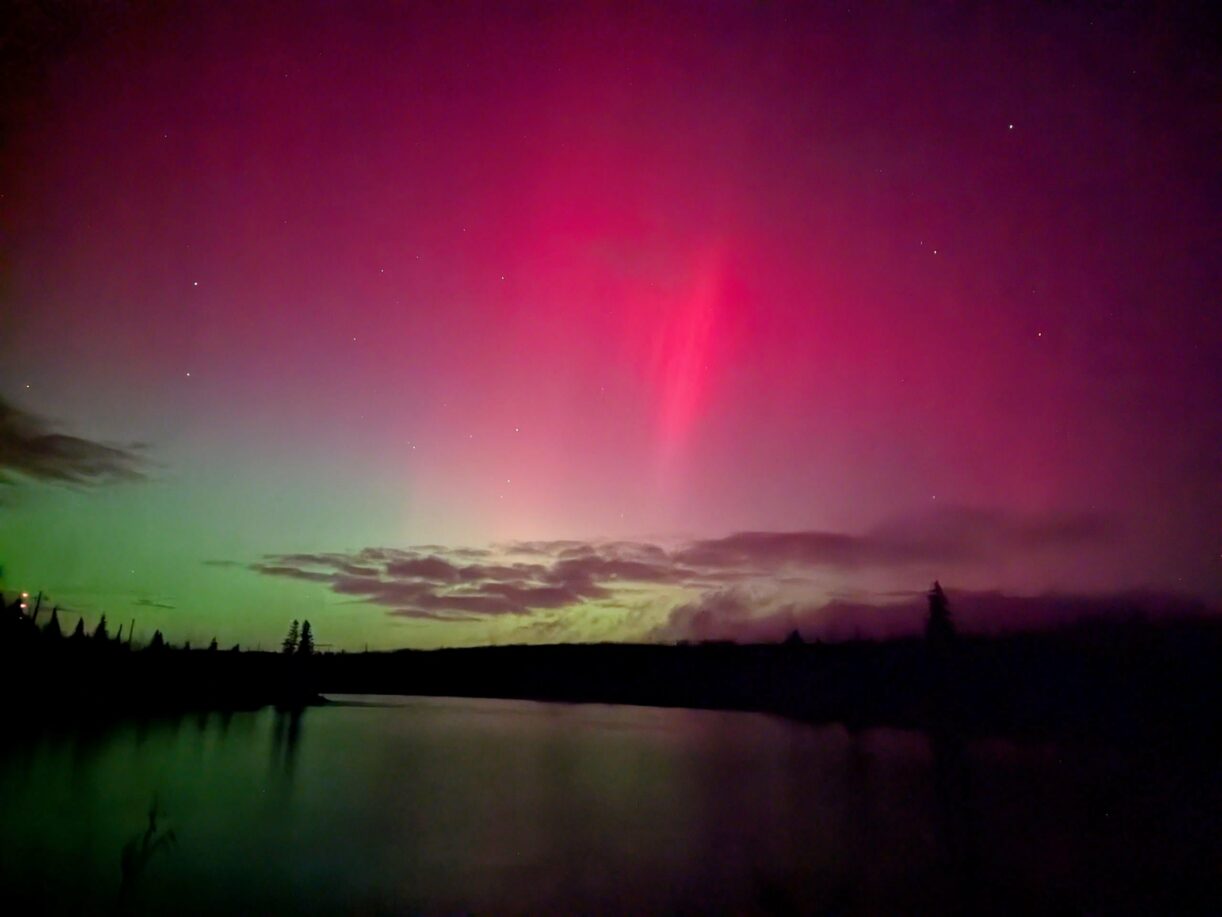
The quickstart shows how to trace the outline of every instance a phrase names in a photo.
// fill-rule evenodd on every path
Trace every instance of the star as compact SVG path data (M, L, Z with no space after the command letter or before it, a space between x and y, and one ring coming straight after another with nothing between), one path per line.
M199 282L197 281L193 281L193 285L194 287L198 287L199 286Z

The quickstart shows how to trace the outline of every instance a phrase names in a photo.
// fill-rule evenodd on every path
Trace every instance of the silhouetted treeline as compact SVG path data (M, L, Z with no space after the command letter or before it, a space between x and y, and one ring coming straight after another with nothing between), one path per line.
M306 630L307 645L289 658L273 653L241 652L238 645L222 652L215 637L206 649L192 649L189 642L178 648L169 644L158 629L145 647L132 644L133 622L124 623L112 637L106 617L101 615L90 632L81 617L69 637L63 636L57 607L40 627L38 602L23 594L7 602L0 596L0 678L10 719L54 719L79 715L123 715L127 713L219 709L251 709L270 704L292 707L320 701L315 684L312 635Z
M1194 740L1222 737L1218 711L1222 695L1222 628L1217 621L1157 625L1091 626L1061 632L993 638L958 637L949 670L938 668L921 638L894 641L765 645L706 644L682 646L602 644L594 645L516 646L328 656L319 677L322 690L332 692L502 697L768 711L815 721L839 721L851 726L885 725L919 728L948 725L966 734L1102 736L1123 740L1157 736Z
M927 636L879 642L805 643L798 637L773 645L702 644L677 646L616 644L521 646L363 653L317 653L303 626L279 652L133 650L114 641L83 637L4 640L5 672L10 703L73 710L107 708L117 713L143 709L242 708L309 703L321 692L495 697L751 710L778 713L814 721L840 721L852 727L875 725L954 730L965 735L1100 736L1123 741L1219 741L1222 719L1216 716L1222 696L1222 621L1203 619L1158 622L1094 620L1050 632L994 637L956 635L938 587L934 588Z

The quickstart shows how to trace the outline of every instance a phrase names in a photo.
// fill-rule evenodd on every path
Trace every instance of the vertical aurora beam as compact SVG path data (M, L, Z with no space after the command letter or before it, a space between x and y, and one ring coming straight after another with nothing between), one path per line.
M713 249L697 260L690 282L665 313L657 328L650 367L654 398L656 403L655 424L657 470L660 482L665 484L678 465L708 404L718 371L723 342L719 338L722 328L723 260L719 249Z

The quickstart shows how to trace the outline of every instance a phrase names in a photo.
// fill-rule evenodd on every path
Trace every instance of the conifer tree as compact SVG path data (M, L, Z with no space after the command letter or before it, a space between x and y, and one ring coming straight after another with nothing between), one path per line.
M63 637L61 626L58 617L58 607L54 606L52 611L50 619L43 631L44 635L48 638L54 640L59 640Z
M954 641L955 633L949 610L949 604L946 596L939 582L935 581L931 590L928 594L929 612L926 623L925 632L926 639L930 647L938 651L945 650Z
M83 617L78 619L77 624L72 633L71 639L76 640L81 640L85 639L85 628Z
M105 613L103 614L100 619L93 633L93 639L100 642L108 639L107 624Z
M160 630L155 630L154 634L151 640L148 648L151 650L162 650L165 646L164 638Z
M282 644L282 653L286 655L290 655L297 651L299 640L299 623L295 618L291 624L290 628Z
M298 655L309 656L314 652L314 643L311 626L307 619L303 624L301 629L299 642L297 650Z

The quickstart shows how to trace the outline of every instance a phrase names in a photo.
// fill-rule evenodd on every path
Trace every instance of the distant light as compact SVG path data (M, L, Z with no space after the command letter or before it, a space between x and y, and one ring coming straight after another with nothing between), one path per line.
M1014 129L1014 124L1010 123L1008 126L1009 129L1012 130Z
M194 287L198 287L199 286L199 282L197 281L193 281L193 285Z
M27 592L23 592L22 591L21 596L23 599L27 599L29 597L29 593Z

